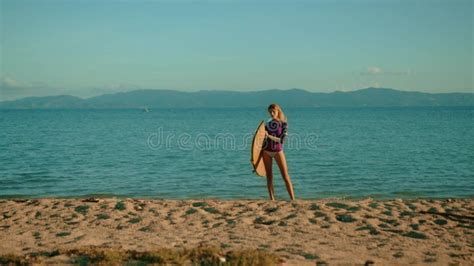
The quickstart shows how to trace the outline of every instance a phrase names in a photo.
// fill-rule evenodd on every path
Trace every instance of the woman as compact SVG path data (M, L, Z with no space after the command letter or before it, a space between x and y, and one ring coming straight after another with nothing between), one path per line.
M287 120L281 108L278 104L272 104L267 108L271 118L266 124L266 137L263 150L263 160L266 172L267 180L267 184L270 200L275 200L273 184L272 162L272 158L275 158L283 178L291 200L295 200L293 188L290 177L288 173L287 165L285 155L283 151L283 146L284 140L287 135Z

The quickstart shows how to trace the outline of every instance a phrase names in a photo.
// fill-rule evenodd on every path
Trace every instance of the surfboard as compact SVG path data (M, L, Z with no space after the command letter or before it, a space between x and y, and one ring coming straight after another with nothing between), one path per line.
M265 122L261 121L255 132L252 142L251 151L251 156L250 160L254 170L252 171L255 173L259 176L266 177L266 173L263 160L263 146L265 138Z

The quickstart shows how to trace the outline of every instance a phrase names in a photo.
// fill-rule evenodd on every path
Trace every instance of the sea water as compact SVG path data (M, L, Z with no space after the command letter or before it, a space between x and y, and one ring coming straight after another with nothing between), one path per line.
M139 109L107 110L0 110L0 197L55 197L108 196L146 198L189 199L213 198L224 199L257 199L268 198L265 178L254 175L250 162L251 138L260 121L269 119L265 108L248 108L244 109L151 109L149 113ZM398 108L325 108L285 109L289 125L289 134L284 145L288 168L297 198L308 199L333 197L418 198L474 197L474 107L446 107ZM289 199L277 163L273 163L275 190L277 199Z

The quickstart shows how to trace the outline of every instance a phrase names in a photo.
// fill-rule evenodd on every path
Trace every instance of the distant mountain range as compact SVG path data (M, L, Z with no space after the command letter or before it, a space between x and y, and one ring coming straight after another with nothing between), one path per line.
M299 89L279 90L268 90L247 92L229 91L209 91L187 92L168 90L156 90L150 89L108 94L84 99L74 96L66 95L39 97L28 97L16 100L0 102L0 109L80 109L137 108L203 108L207 107L214 108L239 107L262 107L274 102L286 107L398 107L421 106L474 106L474 93L433 93L411 92L385 88L367 88L348 92L316 93Z

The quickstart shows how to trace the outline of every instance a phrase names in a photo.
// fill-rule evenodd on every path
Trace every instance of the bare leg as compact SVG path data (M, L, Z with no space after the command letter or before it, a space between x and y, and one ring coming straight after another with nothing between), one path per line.
M279 167L282 177L283 178L288 192L291 200L294 200L295 198L294 194L293 187L288 171L285 154L282 150L275 155L275 159Z
M272 157L266 153L267 152L262 151L263 155L263 160L266 172L267 182L267 186L269 194L270 200L275 200L273 182L272 163Z

